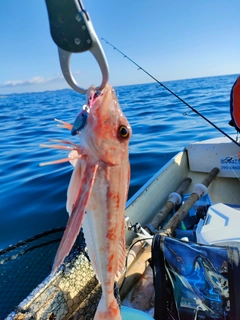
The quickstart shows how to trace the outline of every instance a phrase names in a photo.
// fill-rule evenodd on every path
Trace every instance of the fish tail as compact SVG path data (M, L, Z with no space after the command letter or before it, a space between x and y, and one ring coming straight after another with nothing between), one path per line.
M106 303L106 301L102 295L102 297L100 301L94 317L94 320L120 320L122 319L119 305L118 305L117 301L113 296L113 300L109 301L109 303Z

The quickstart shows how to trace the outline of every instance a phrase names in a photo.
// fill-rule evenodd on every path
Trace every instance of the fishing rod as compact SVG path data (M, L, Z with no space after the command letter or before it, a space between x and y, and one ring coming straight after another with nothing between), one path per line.
M155 81L161 86L167 90L167 91L173 95L179 100L192 110L194 112L204 119L206 121L216 129L219 131L233 142L238 146L240 147L240 144L225 132L208 119L194 108L185 101L171 90L157 79L148 72L134 61L129 57L104 38L101 38L102 40L106 42L106 44L110 45L113 49L117 51L131 62L138 67L138 70L142 70L145 73Z

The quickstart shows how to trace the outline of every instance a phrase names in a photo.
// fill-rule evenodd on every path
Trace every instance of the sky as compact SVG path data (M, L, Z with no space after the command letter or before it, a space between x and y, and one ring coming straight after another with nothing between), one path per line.
M84 7L90 15L95 30L99 39L105 38L160 81L166 81L219 75L236 74L240 73L240 0L118 0L83 0ZM0 0L0 94L5 94L63 89L69 87L62 75L58 57L57 48L51 37L45 0ZM108 61L110 77L109 82L114 86L152 82L152 79L139 70L130 62L101 40L102 45ZM71 55L71 69L80 87L87 87L92 84L98 86L101 81L101 73L97 64L90 52Z

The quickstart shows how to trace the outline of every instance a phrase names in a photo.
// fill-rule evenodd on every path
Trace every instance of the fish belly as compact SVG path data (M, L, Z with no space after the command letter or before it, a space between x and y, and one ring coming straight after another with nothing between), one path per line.
M111 167L107 166L99 166L85 216L83 223L83 228L87 246L92 265L98 279L102 287L102 297L94 319L121 319L119 308L114 295L114 283L115 277L118 271L122 270L125 262L125 249L124 226L124 215L127 189L128 187L128 167L124 166Z

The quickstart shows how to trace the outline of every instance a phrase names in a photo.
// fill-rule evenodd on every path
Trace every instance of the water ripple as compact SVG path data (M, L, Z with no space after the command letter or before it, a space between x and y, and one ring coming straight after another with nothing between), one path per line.
M39 144L45 143L51 138L72 140L68 130L58 128L53 120L55 117L72 123L85 101L85 97L71 90L7 95L0 95L0 181L1 185L0 202L1 206L0 225L0 248L4 247L48 229L65 224L68 216L65 209L66 197L66 192L72 170L71 165L67 164L39 167L39 163L62 158L66 156L66 152L39 148ZM180 101L161 86L155 83L117 87L116 91L122 108L132 126L133 134L130 144L131 180L129 197L135 192L162 166L175 154L188 144L194 141L219 136L218 132L196 114ZM177 94L189 104L228 133L235 133L234 129L227 124L230 119L229 110L229 96L231 87L237 75L165 82L166 86ZM186 111L187 115L183 116Z

